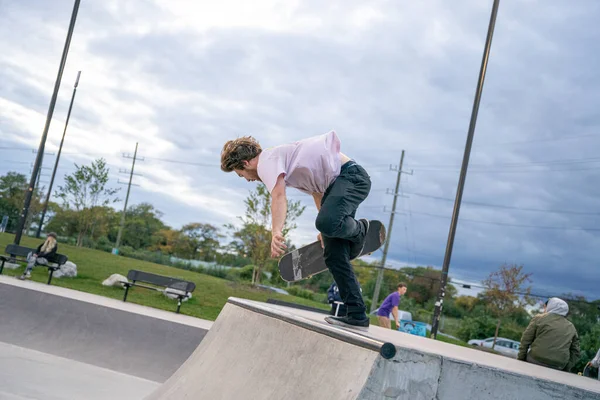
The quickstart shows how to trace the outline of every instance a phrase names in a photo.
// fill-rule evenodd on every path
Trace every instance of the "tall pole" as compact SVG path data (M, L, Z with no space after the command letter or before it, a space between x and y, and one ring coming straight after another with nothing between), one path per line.
M131 167L129 182L125 202L120 224L120 225L116 242L115 247L117 253L119 248L123 230L124 229L125 219L126 212L131 188L137 154L138 146L137 142L136 145L132 163L132 169Z
M57 170L68 125L77 88L81 73L81 71L78 71L77 77L75 82L73 91L67 115L64 129L54 167L52 175L43 208L42 213L38 227L36 235L38 239L40 236L42 227L47 210L52 189Z
M370 311L373 312L377 307L383 276L385 265L387 259L387 255L389 247L395 214L397 202L399 188L403 166L403 163L405 152L406 151L402 150L400 162L397 177L396 185L395 189L391 215L388 228L386 241L384 246L383 255L380 268L379 269L375 289L372 300L371 309Z
M490 19L486 41L473 105L469 128L459 180L449 232L445 255L443 263L439 294L435 306L432 324L431 337L436 339L440 317L442 312L449 267L459 215L462 198L472 144L477 118L491 47L493 35L499 4L499 0L494 0Z
M45 145L59 90L65 66L78 11L80 0L75 0L69 27L54 88L53 94L50 102L45 125L39 147L30 182L27 190L25 196L24 204L21 213L14 241L14 244L19 245L25 225L27 216L31 202L34 189L36 183L37 175L40 169L45 147Z

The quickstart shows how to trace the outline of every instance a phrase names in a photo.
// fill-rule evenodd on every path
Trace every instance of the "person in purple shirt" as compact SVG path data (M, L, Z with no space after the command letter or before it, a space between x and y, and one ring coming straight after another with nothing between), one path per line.
M399 283L397 286L397 290L386 297L378 310L377 314L380 326L385 327L391 329L391 321L389 317L391 312L396 322L396 327L400 326L398 311L398 305L399 305L401 296L405 294L407 290L407 287L405 283Z
M251 135L226 142L221 153L221 170L234 173L248 181L258 181L263 183L271 195L271 213L272 233L271 256L275 258L284 255L286 247L282 232L285 224L287 209L286 187L292 187L312 196L318 211L314 225L319 232L317 238L322 242L324 261L338 286L343 303L347 308L347 315L324 318L328 323L361 330L368 330L369 320L358 282L350 261L361 254L369 227L368 219L355 219L357 208L370 193L371 181L365 169L340 151L341 143L334 130L324 134L265 149Z

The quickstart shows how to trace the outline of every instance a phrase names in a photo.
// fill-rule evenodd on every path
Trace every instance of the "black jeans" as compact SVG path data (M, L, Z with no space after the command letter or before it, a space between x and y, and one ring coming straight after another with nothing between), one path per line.
M338 286L341 298L347 308L347 313L357 318L364 318L366 310L358 282L350 262L350 251L352 243L360 241L366 233L363 228L355 218L356 210L369 194L371 186L370 177L364 169L353 161L349 161L341 167L340 174L326 190L322 199L320 209L315 224L322 236L324 244L324 259L327 266Z

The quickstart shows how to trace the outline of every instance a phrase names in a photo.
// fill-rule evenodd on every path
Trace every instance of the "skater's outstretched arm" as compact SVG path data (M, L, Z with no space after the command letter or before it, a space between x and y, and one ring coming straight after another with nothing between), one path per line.
M272 232L271 255L273 257L278 257L284 254L284 249L286 248L285 241L282 233L287 213L287 200L286 196L284 174L280 174L278 178L275 186L271 193L272 199L271 205L272 221Z

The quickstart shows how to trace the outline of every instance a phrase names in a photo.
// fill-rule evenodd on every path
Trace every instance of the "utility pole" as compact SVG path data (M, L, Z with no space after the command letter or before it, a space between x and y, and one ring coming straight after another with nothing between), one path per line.
M377 278L370 311L373 312L377 307L385 265L390 242L391 242L391 235L396 211L397 199L399 195L398 193L401 179L401 174L404 173L403 168L403 163L405 152L406 151L402 150L399 167L398 168L397 178L395 190L393 194L394 196L391 214L386 236L386 240L384 246L383 255ZM389 170L393 170L391 166Z
M124 158L132 158L132 166L129 172L130 176L129 177L128 187L123 210L119 229L118 234L116 241L115 247L113 250L113 254L118 254L118 250L121 242L122 234L124 228L126 212L133 178L135 165L137 157L138 143L136 143L135 151L133 157L127 155L123 155ZM120 172L128 172L124 170L120 170ZM125 183L120 181L117 183ZM134 175L139 175L138 173Z
M75 83L67 115L62 137L60 144L53 171L46 197L37 231L36 236L38 239L40 236L42 227L47 210L51 193L60 158L67 128L70 118L72 108L77 88L81 73L79 70L77 76Z
M430 337L434 339L437 337L438 326L443 307L444 300L449 268L460 209L472 144L477 118L490 51L499 4L499 0L494 0L491 13L481 66L475 94L471 116L461 169L448 238L441 276L440 289L435 306Z
M68 53L79 7L80 0L75 0L67 35L55 84L53 93L50 102L46 120L36 159L29 185L25 195L24 204L20 216L15 235L14 244L19 245L26 223L27 216L31 202L35 185L36 185L37 177L41 165L50 124L53 114L62 77L66 63Z

